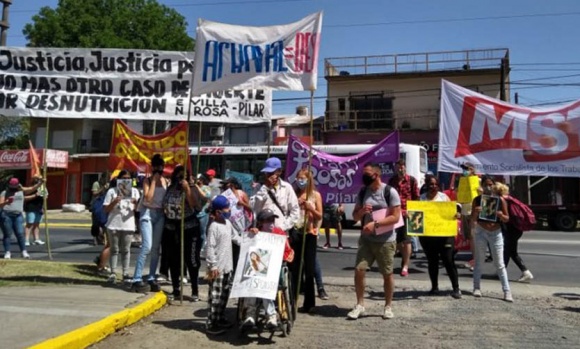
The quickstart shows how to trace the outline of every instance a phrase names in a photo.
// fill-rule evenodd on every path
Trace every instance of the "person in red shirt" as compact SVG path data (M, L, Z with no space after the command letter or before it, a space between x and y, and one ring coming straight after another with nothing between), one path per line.
M271 209L264 209L257 215L257 227L249 229L251 233L265 232L285 236L287 235L285 231L278 227L274 226L276 218L279 218ZM256 325L255 317L257 313L258 298L246 298L245 301L246 308L245 312L246 316L242 324L242 328L250 329ZM266 327L269 329L275 329L277 326L277 321L274 301L261 299L261 302L266 312L267 320ZM289 263L293 261L295 254L289 243L288 239L286 239L283 257L283 261Z
M401 212L404 219L405 225L396 229L398 249L401 253L402 258L402 262L400 275L404 277L408 276L408 269L412 252L411 237L407 235L407 201L412 200L420 200L419 190L416 179L406 173L406 165L405 160L401 159L396 162L395 170L397 174L390 179L388 184L396 190L399 194L401 202Z

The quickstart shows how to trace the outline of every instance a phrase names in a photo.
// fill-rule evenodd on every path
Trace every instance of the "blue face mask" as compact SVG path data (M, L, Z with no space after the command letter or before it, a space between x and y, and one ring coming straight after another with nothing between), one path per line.
M231 216L231 212L227 211L229 212L221 212L221 217L225 220L229 220Z
M297 180L297 185L300 189L304 189L305 188L307 184L307 180Z
M468 176L469 175L469 171L465 170L463 172L463 176Z

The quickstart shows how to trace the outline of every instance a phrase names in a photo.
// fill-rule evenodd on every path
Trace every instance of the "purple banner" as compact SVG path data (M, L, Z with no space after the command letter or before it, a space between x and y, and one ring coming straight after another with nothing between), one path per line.
M362 185L362 170L365 164L370 162L380 164L382 168L382 178L385 183L393 174L393 163L399 159L399 132L393 132L376 145L361 153L345 157L337 156L320 151L313 147L312 162L312 171L317 189L321 194L324 203L355 203L357 195ZM289 182L293 183L299 170L308 167L310 146L302 142L295 137L291 136L288 142L288 150L286 162L286 177Z

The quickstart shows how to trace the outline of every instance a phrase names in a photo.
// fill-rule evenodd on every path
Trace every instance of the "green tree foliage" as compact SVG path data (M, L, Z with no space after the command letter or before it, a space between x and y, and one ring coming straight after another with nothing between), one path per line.
M0 149L28 149L29 145L28 140L29 142L29 119L21 117L14 117L0 116Z
M41 8L38 14L32 17L33 22L26 25L23 32L27 39L29 47L95 48L149 49L158 50L191 51L194 47L194 40L186 34L187 23L184 17L175 10L160 4L155 0L59 0L56 8L45 7Z

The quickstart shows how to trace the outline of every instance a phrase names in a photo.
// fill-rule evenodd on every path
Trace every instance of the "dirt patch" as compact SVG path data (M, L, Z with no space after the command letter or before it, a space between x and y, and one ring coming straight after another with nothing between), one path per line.
M536 292L529 289L513 294L517 301L512 304L501 301L501 295L490 291L500 287L496 284L478 300L466 292L462 300L454 300L446 293L436 297L426 296L427 283L416 284L412 287L396 288L393 310L396 318L389 320L382 320L383 298L382 287L375 285L369 286L366 303L367 316L355 321L346 321L346 315L354 303L354 289L350 286L326 286L331 298L327 301L317 300L316 315L301 315L297 320L293 331L289 337L282 339L278 333L270 340L268 334L241 337L235 328L226 334L218 337L208 337L204 331L205 317L207 313L205 302L170 305L147 319L114 335L95 345L94 348L122 347L127 348L184 348L194 346L198 348L229 348L242 345L253 348L268 344L275 344L277 348L371 348L388 343L388 347L411 348L546 348L580 348L580 294L575 292L562 293ZM230 320L235 318L235 301L230 300L228 314Z

